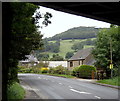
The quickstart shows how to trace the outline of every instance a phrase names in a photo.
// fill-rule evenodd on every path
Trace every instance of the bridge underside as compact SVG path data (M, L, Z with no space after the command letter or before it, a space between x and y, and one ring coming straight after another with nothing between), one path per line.
M82 16L94 19L101 21L107 22L112 24L119 25L120 25L120 8L119 10L120 5L119 2L36 2L38 3L33 3L35 4L46 7L54 9L59 11L63 11L64 12L73 14Z

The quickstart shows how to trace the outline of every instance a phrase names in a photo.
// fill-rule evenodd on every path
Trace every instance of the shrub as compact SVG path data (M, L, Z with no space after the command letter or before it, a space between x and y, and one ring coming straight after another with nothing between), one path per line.
M55 68L50 67L49 71L47 71L51 74L55 74Z
M92 76L92 72L96 72L96 68L92 66L86 65L82 65L78 67L75 67L73 70L73 74L72 72L73 76L84 78L91 78Z
M55 67L55 73L58 74L65 74L65 67L62 66L62 65L58 65L60 66Z
M42 67L41 69L41 73L47 73L49 69L45 67Z

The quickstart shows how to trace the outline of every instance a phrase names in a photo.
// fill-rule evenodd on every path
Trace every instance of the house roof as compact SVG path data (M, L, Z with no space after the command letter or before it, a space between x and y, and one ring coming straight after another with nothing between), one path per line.
M92 48L87 48L85 49L79 50L76 54L72 56L69 60L78 60L85 59L91 52Z

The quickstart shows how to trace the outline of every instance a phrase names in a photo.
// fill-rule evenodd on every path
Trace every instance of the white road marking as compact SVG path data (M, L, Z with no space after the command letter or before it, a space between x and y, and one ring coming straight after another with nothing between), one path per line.
M93 96L99 99L101 99L101 98L97 96Z
M69 88L74 88L70 86L69 86Z
M61 85L62 85L62 83L58 83Z
M41 77L37 77L40 79L41 79Z
M71 91L76 92L82 94L91 94L91 93L78 91L74 89L70 89Z

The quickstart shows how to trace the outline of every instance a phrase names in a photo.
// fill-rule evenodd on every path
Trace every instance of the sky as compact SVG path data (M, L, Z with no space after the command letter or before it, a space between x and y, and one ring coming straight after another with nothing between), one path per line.
M56 34L58 34L67 30L71 28L82 26L90 27L105 28L109 28L110 26L110 24L105 22L92 19L84 17L71 14L62 12L60 11L53 10L53 9L40 6L40 9L37 11L40 11L41 14L43 14L47 12L48 12L52 14L52 19L51 17L50 21L53 22L46 27L44 27L41 29L38 30L42 32L40 33L43 34L43 38L47 37L51 37L55 35ZM39 24L42 25L42 19L40 19Z

